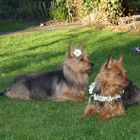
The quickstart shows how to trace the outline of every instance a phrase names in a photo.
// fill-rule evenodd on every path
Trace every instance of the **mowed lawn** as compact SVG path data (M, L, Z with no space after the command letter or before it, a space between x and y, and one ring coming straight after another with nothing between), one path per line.
M7 85L18 75L35 72L42 72L57 68L58 65L62 62L67 51L68 45L70 43L77 44L82 42L91 59L96 64L90 75L89 83L93 81L101 66L107 59L108 56L111 52L115 59L121 51L124 57L124 63L129 75L130 79L132 79L136 85L140 87L140 55L130 55L130 49L140 45L140 34L120 33L113 32L109 30L101 30L90 28L78 28L76 29L67 29L43 32L21 33L6 35L0 35L0 91L4 91ZM26 101L14 100L0 96L0 140L140 140L140 105L134 106L128 109L125 115L121 117L115 118L102 122L95 116L82 120L80 118L87 103L87 100L80 103L76 103L68 101L64 102L42 101L33 100L31 101Z

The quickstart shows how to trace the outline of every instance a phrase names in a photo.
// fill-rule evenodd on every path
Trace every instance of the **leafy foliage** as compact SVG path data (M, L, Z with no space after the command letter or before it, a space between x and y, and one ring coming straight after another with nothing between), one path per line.
M84 1L82 0L66 0L66 4L68 12L68 16L70 21L79 20L82 16L82 10Z
M41 1L33 0L11 0L13 1L7 0L3 0L1 1L0 2L0 17L5 18L9 18L21 20L31 20L35 19L33 20L44 19L48 19L49 17L48 13L50 5L52 0L39 0Z
M65 20L74 21L79 20L84 16L90 14L91 12L95 13L96 17L99 22L106 21L106 20L111 23L117 24L118 20L117 21L118 17L123 16L124 9L123 5L124 6L128 9L128 7L135 9L138 11L139 9L139 2L140 1L136 0L129 2L122 0L11 0L1 0L0 3L0 17L6 18L10 18L22 20L33 20L31 19L40 20L45 20L45 21L50 19Z
M123 12L122 4L123 0L100 0L99 10L101 10L101 12L105 13L107 17L111 23L115 23L118 21L116 21L118 17L123 15L122 11Z
M67 12L65 2L64 0L54 0L51 2L51 6L49 10L49 15L51 19L64 20L67 18Z

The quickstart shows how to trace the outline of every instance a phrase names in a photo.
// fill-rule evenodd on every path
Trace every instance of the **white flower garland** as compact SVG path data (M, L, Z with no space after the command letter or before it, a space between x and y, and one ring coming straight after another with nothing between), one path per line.
M80 49L75 49L73 53L76 57L79 57L82 53Z
M114 97L110 96L101 96L94 93L93 94L94 87L95 89L96 82L95 82L91 83L91 85L89 87L89 95L90 95L89 99L89 103L90 103L92 98L94 98L94 100L102 102L113 102L111 101L119 99L122 97L120 95L112 96ZM122 90L121 93L122 95L124 92L124 90Z
M89 84L89 95L92 95L92 92L95 87L96 83L97 82L93 82L93 84L92 82L90 86Z

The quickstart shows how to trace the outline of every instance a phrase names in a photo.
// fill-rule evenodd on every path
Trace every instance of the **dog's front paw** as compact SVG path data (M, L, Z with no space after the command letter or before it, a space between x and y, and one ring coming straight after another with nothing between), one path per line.
M100 114L99 119L102 121L104 121L110 118L111 117L110 114L106 113L101 115Z
M88 117L90 117L88 115L84 114L79 118L82 120L83 120Z
M79 118L82 120L86 118L86 117L87 116L83 115Z

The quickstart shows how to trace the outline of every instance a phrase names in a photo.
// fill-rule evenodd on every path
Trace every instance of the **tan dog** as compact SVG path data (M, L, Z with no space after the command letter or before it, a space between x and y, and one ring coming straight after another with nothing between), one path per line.
M22 99L26 100L35 99L47 99L61 101L66 100L79 101L84 99L88 81L88 71L92 69L93 65L93 64L89 59L86 53L81 45L79 45L75 47L69 46L68 52L61 67L59 69L53 70L49 72L30 74L29 74L17 77L14 81L6 90L5 95L11 98Z
M104 65L102 67L99 74L97 76L95 82L96 80L96 84L94 89L98 90L96 91L93 90L93 97L91 98L91 102L88 104L82 117L82 118L96 114L98 114L101 120L105 120L109 118L114 116L118 116L123 115L125 111L122 102L121 98L122 90L127 86L128 86L130 81L128 79L126 73L126 71L123 65L122 59L123 59L121 55L118 60L113 60L112 57L109 57L108 62ZM96 94L97 93L99 94Z

